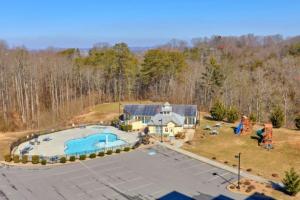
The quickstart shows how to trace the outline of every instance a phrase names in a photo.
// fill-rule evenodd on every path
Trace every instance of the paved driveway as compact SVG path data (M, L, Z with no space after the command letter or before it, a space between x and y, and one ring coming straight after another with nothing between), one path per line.
M78 199L82 200L87 199L115 199L119 200L126 199L160 199L164 200L177 199L199 199L203 200L210 199L245 199L246 197L241 195L230 193L225 188L229 181L235 181L236 175L226 171L188 157L184 155L161 146L155 146L150 149L139 149L128 153L124 153L82 162L50 168L36 169L7 168L3 166L0 170L0 199L9 200L19 200L23 199L38 200L69 199L73 200Z

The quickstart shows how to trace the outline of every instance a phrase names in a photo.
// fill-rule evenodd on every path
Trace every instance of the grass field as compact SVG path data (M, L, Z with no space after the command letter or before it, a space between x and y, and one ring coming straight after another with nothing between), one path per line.
M93 107L88 108L84 113L84 114L77 116L76 116L70 121L77 123L89 123L102 121L105 122L109 122L113 119L118 117L119 113L119 105L118 101L113 103L106 103L97 105ZM148 104L152 102L150 101L129 101L125 102L121 102L120 107L121 114L123 110L123 106L126 104L136 103L143 104Z
M190 144L185 144L183 148L194 153L213 159L231 166L237 166L237 160L234 156L239 152L241 152L241 166L243 170L247 170L252 173L277 181L281 181L285 171L293 167L300 173L300 131L281 128L279 129L273 129L273 133L274 149L269 151L257 145L257 139L251 139L251 136L255 136L255 131L262 127L256 125L254 126L252 135L240 136L236 136L233 131L233 127L238 124L230 124L224 123L219 131L219 135L213 136L203 128L207 125L214 126L217 122L204 117L205 113L201 113L200 126L197 130L193 142Z

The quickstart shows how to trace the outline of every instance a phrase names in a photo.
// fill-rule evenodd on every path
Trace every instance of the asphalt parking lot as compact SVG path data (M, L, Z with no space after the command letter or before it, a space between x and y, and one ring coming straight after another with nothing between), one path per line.
M104 157L77 163L39 169L29 169L10 167L0 167L0 199L8 200L35 199L39 200L68 199L78 199L82 200L87 199L103 199L110 200L115 199L119 200L128 199L160 199L165 200L176 199L180 200L195 199L207 200L212 199L217 200L244 199L248 197L237 194L233 194L226 190L226 186L231 182L236 181L236 175L222 169L207 164L161 146L155 146L150 149L139 149L126 153Z

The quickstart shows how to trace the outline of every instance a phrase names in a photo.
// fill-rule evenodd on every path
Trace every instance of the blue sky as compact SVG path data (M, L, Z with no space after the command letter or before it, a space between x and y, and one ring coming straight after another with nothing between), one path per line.
M188 40L198 37L217 35L239 35L251 33L258 35L279 34L286 36L300 35L300 0L294 0L180 0L25 0L3 0L0 4L0 39L6 40L11 46L24 45L30 48L44 48L49 46L62 47L89 47L98 42L106 42L113 43L121 41L127 42L131 46L151 46L163 43L173 38Z

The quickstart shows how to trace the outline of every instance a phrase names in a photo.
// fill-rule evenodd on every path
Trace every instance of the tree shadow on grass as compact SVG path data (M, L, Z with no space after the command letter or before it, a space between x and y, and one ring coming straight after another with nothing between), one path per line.
M250 138L257 141L258 147L260 145L260 141L261 139L257 136L251 136Z
M214 119L209 115L206 115L202 117L205 119L211 121L218 121Z

